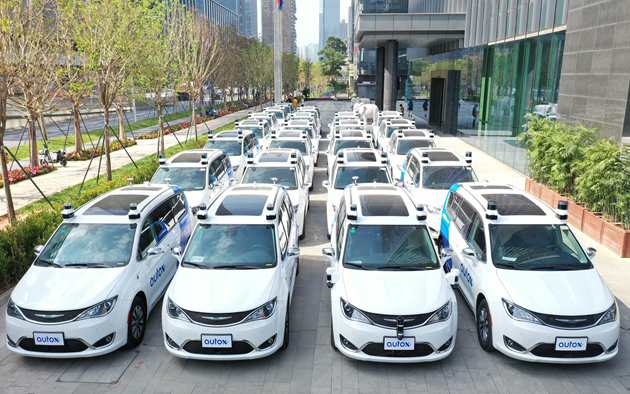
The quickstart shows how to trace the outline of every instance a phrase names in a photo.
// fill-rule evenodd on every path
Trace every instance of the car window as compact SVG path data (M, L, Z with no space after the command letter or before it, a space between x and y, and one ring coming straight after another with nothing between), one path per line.
M281 258L285 259L288 247L290 230L286 224L287 219L287 214L284 208L279 209L279 213L278 224L279 222L278 231L278 235L279 243L281 254Z
M336 233L338 243L339 241L339 235L342 229L342 225L343 219L346 215L345 201L345 197L342 197L336 214L337 214L336 225L335 231ZM339 253L340 249L340 246L338 246L337 250Z
M173 216L177 224L186 213L186 205L184 196L182 193L178 193L170 199L170 203L172 211Z
M155 227L157 231L156 232L158 239L158 243L162 240L164 236L169 232L176 223L175 218L172 211L171 206L170 200L162 203L151 212L149 216L153 223L158 223Z
M231 164L228 157L224 154L223 153L220 157L220 158L223 162L223 167L226 172L230 169L231 169Z
M476 213L473 221L470 228L470 235L468 241L470 245L477 253L477 254L482 261L486 261L485 252L486 254L486 249L485 234L482 221L479 214Z
M223 161L219 158L212 163L212 172L216 179L220 179L223 175L225 171L225 167Z
M459 208L456 210L454 220L456 226L460 232L464 239L467 239L469 234L470 228L473 218L476 213L474 209L469 203L462 199L459 203Z
M158 168L151 182L152 184L163 185L167 184L167 179L169 180L168 184L178 186L184 190L203 190L206 186L206 167L183 167L165 166Z
M149 249L157 245L157 237L156 230L150 217L147 217L143 223L140 235L138 250L138 261L146 258L148 250Z

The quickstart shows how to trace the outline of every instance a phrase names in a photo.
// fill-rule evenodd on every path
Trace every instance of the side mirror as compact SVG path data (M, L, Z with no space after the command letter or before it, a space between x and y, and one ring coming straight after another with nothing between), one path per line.
M171 248L171 254L179 260L182 258L182 251L181 247L176 246L176 247Z
M395 185L400 187L404 187L404 182L401 180L397 178L395 180Z
M330 150L326 150L325 153L327 155L331 154L330 153Z
M298 248L293 247L288 249L288 256L291 257L298 257L300 254L300 249Z
M453 249L451 248L443 248L440 253L440 257L445 258L449 258L451 257L453 253Z
M445 275L448 282L451 286L453 286L458 283L458 279L460 272L458 269L451 269L451 271Z
M38 245L34 247L34 252L38 257L42 251L44 247L43 245Z
M216 181L216 177L214 175L210 174L208 178L209 183L209 187L212 188L213 188Z
M472 248L464 248L462 251L463 255L467 257L476 257L476 251Z
M589 259L593 259L596 255L597 251L595 248L589 247L587 249L586 247L586 252L587 256Z
M327 247L322 249L322 254L327 257L330 258L335 258L335 254L334 249L330 247Z
M309 182L305 183L305 186L309 188L312 186L312 182Z
M238 184L238 180L235 178L230 178L230 185L234 185Z
M326 189L330 188L330 182L328 180L324 180L323 182L322 180L322 186L326 188Z
M163 248L157 247L153 247L148 250L148 254L149 256L153 256L160 255L164 253L162 249Z

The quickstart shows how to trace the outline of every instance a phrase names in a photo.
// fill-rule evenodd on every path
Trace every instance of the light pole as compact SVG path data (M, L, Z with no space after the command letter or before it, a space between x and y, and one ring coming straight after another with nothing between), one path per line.
M277 103L282 101L282 47L281 32L282 28L281 23L281 15L280 13L283 0L278 0L278 7L274 6L274 101Z

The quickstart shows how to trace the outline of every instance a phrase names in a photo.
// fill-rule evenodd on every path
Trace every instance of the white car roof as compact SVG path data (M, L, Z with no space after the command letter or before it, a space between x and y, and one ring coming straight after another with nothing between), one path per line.
M222 150L214 149L205 150L201 149L195 149L178 153L168 159L163 163L161 158L160 160L160 166L173 167L194 167L207 166L209 162L217 156L220 156L223 152Z
M466 157L464 157L460 154L450 149L433 147L428 147L426 148L415 148L411 150L411 154L417 157L420 162L424 165L449 166L469 166L472 162L472 152L466 152Z
M402 116L400 112L398 111L379 111L378 114L381 117L398 117Z
M387 154L383 153L376 149L362 148L341 149L337 154L336 160L337 164L341 164L353 166L382 166L387 164Z
M248 156L248 167L253 166L278 167L293 167L297 165L299 160L301 160L301 153L296 149L288 149L274 148L258 152L255 156L251 157Z
M222 192L206 210L201 209L197 214L200 224L222 223L227 224L277 224L280 205L280 198L287 193L283 187L277 185L263 184L243 184L231 187Z
M222 131L216 134L208 136L208 139L213 139L234 140L243 140L246 135L251 134L256 134L249 130L238 130L230 130Z
M485 182L463 183L453 186L451 189L464 198L483 214L494 213L489 209L488 204L492 202L496 204L497 219L491 222L501 224L564 224L566 221L555 216L558 212L537 198L526 192L511 185ZM484 217L484 221L490 220Z
M365 184L352 184L345 188L344 193L346 208L347 219L352 223L361 224L410 224L412 225L425 224L426 216L423 210L424 206L416 206L410 196L403 188L392 185L363 183ZM356 211L352 210L356 207Z
M415 122L406 119L400 118L401 119L396 118L394 119L385 120L386 125L390 126L398 126L413 125L415 129Z
M433 138L434 134L432 130L424 129L399 129L397 137L399 139L422 139Z

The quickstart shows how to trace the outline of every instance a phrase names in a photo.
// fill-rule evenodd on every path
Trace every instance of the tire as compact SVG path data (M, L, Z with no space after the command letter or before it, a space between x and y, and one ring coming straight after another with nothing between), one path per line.
M290 329L289 322L290 318L289 309L290 309L289 300L287 300L287 308L285 316L285 322L284 335L283 342L281 347L283 350L288 348L289 344L289 337Z
M140 297L136 296L133 301L129 312L127 342L126 347L134 348L141 344L146 330L146 315L147 317L146 306Z
M338 350L335 343L334 339L334 335L333 326L332 315L331 317L331 336L330 334L331 345L334 350L338 351Z
M477 331L478 337L479 342L482 349L488 352L494 351L493 343L492 338L492 330L491 317L487 301L484 298L480 303L477 309L476 320Z
M64 168L67 164L67 159L64 155L64 157L61 157L60 162L60 163Z

